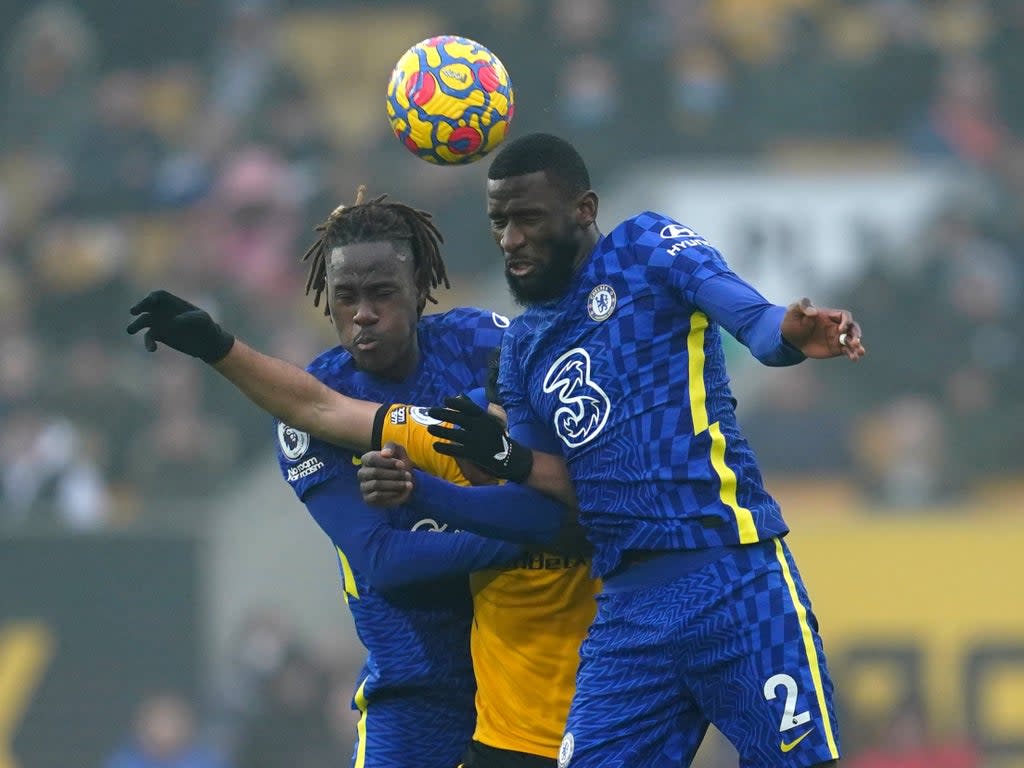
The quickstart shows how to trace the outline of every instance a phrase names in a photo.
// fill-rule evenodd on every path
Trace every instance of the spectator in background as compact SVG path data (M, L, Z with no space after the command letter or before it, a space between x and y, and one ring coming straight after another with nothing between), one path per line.
M865 12L864 21L869 25L868 36L878 39L878 47L857 70L854 76L855 97L862 108L850 116L855 122L849 126L868 139L890 140L907 132L912 122L925 112L928 95L933 92L939 61L938 54L928 38L926 8L915 0L874 0Z
M991 69L981 60L969 55L961 55L947 61L940 73L934 96L924 116L911 131L909 141L910 149L920 155L952 158L972 166L990 168L1009 138L993 86Z
M248 298L261 304L274 300L291 302L302 276L295 267L302 217L300 209L301 192L289 167L277 150L250 144L227 157L213 193L211 237L214 257L221 272L221 280ZM267 314L274 315L272 309L268 307Z
M328 726L326 702L326 688L323 673L303 651L292 647L268 682L262 710L253 719L242 738L236 760L238 768L337 768L351 755L336 753Z
M1024 49L1024 4L1017 0L993 0L992 5L995 13L993 34L986 48L986 57L993 67L998 100L1002 107L1009 129L1019 138L1024 137L1024 99L1020 98L1020 88L1024 78L1024 58L1021 54Z
M95 70L94 36L79 12L70 4L62 2L44 2L32 9L16 26L5 63L6 87L1 135L6 148L66 157L80 135L85 118Z
M133 443L132 474L151 495L150 503L155 506L163 499L199 497L210 492L235 463L240 448L236 428L205 409L203 404L201 370L188 364L187 360L167 357L154 373L153 388L154 408L142 432ZM181 477L189 479L187 488L181 487Z
M235 142L239 131L260 107L280 69L280 64L273 41L274 25L273 0L224 0L223 6L225 15L222 30L211 65L208 109L201 124L203 150L207 157L219 155Z
M158 693L144 700L139 707L132 735L126 744L116 751L105 763L105 768L229 768L228 764L221 761L214 753L197 740L192 706L182 697L174 693Z
M5 526L45 528L56 524L72 530L87 530L102 526L109 511L107 488L98 466L103 460L96 455L103 449L100 435L81 430L60 415L40 412L27 405L12 412L3 424L0 440L1 521Z
M778 19L779 38L767 60L746 67L740 98L744 106L739 121L747 130L746 142L768 147L810 140L832 140L842 137L851 117L851 104L847 95L851 74L829 48L821 27L822 19L814 10L791 9Z
M148 210L153 205L156 175L164 150L155 134L146 123L144 96L148 83L141 73L131 70L122 70L105 75L96 87L88 124L77 142L72 165L74 180L64 207L66 212L81 215L123 216Z
M227 659L217 665L218 674L210 694L212 703L208 727L210 740L222 755L235 755L240 749L244 734L252 733L250 724L260 715L269 684L286 657L289 649L297 645L295 630L277 610L257 606L250 609L242 619L230 641Z

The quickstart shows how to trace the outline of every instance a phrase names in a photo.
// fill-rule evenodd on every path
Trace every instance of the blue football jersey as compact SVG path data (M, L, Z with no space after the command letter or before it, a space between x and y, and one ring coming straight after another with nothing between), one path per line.
M626 220L601 239L560 300L530 308L514 321L503 342L500 387L512 431L520 424L546 425L566 458L580 504L580 517L596 550L593 563L596 576L613 572L625 550L677 550L760 541L787 532L776 501L766 492L754 455L738 428L718 325L696 306L696 294L704 280L730 271L722 256L700 235L664 215L646 212Z
M401 692L432 691L447 697L463 698L475 689L469 650L471 604L467 576L420 583L388 591L386 596L373 588L335 542L340 565L343 590L359 636L369 653L362 678L361 697L367 701ZM419 323L420 362L417 370L403 382L387 381L357 370L350 354L339 346L323 353L306 369L329 387L352 397L372 401L435 404L452 395L485 385L488 358L510 322L501 315L478 309L461 308L442 314L424 316ZM278 459L284 477L301 500L321 484L346 476L355 484L360 455L277 423ZM396 527L406 530L437 529L432 521L420 521L406 508L379 511ZM339 509L336 517L316 521L327 534L346 523L344 510ZM413 418L426 418L419 408L412 408Z

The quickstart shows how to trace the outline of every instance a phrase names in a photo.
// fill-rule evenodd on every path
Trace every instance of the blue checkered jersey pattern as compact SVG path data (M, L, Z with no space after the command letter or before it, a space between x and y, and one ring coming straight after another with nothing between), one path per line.
M787 532L777 504L765 489L754 454L739 431L718 326L699 306L697 295L702 283L718 275L734 276L720 254L698 233L661 214L646 212L624 221L599 242L560 300L530 308L515 320L503 343L500 385L513 436L545 427L553 433L567 461L580 503L580 517L596 550L593 562L596 576L606 576L616 568L624 551L694 549L764 540Z
M468 701L470 713L475 686L469 652L471 602L466 575L411 584L380 592L352 563L333 532L345 524L345 510L339 508L337 516L313 516L335 543L344 591L359 637L368 651L362 694L369 703L385 694L415 695L417 691ZM386 381L357 370L350 354L339 346L323 353L306 369L329 387L352 397L379 402L419 403L427 406L442 402L444 397L485 385L488 357L500 341L509 320L488 311L464 308L422 318L419 324L420 363L416 371L402 382ZM282 474L300 499L341 478L351 483L353 503L360 503L356 475L360 455L277 423L278 457ZM373 514L389 515L391 525L402 530L439 530L434 522L421 520L407 507L387 511L374 509ZM421 408L412 408L412 418L425 418Z

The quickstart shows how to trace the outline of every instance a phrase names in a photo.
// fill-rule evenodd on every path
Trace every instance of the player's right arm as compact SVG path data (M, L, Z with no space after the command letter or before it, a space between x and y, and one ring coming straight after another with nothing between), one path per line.
M309 373L294 365L261 353L237 339L230 351L212 366L253 403L288 425L307 432L328 442L362 451L370 447L374 421L377 413L381 408L380 404L351 398L331 389Z
M307 372L284 361L265 355L250 347L219 326L206 311L166 291L159 290L151 293L130 309L137 318L126 328L131 335L145 329L145 347L155 352L158 342L208 363L257 406L290 426L326 440L361 452L370 448L372 429L379 404L350 398L331 389Z

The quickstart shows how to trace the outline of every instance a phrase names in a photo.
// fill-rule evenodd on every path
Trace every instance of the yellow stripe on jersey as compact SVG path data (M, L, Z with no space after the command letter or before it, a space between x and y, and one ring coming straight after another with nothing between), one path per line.
M364 679L357 690L354 697L354 702L361 715L357 725L357 746L353 768L364 768L366 759L366 736L368 712L368 703L365 697L364 691L366 683L366 679Z
M796 610L798 621L819 708L830 754L833 759L840 759L834 736L833 727L828 714L817 652L813 638L813 634L807 620L807 610L800 600L796 586L786 558L782 540L776 537L774 540L777 559L781 566L783 577Z
M711 440L711 462L720 483L720 502L732 510L735 517L741 544L755 543L759 540L752 513L746 508L739 505L737 494L737 479L735 473L726 462L726 440L721 431L719 421L709 425L704 376L706 358L704 352L705 332L709 324L707 316L702 311L695 311L690 317L690 329L687 339L689 374L688 385L693 434L698 435L708 429Z
M687 345L689 369L688 381L691 417L693 424L693 434L697 435L708 428L708 420L704 374L705 358L704 349L705 331L708 326L707 316L703 312L697 311L690 316L690 329L687 339Z
M728 465L725 459L726 447L726 440L720 429L720 423L716 421L708 427L711 438L711 461L720 481L720 500L733 511L736 518L739 535L739 543L744 544L754 543L759 540L757 531L751 511L747 508L740 506L737 497L737 479L735 473Z
M347 558L341 549L336 547L343 574L343 594L347 604L350 596L355 599L359 599L359 594L355 578L351 567Z

